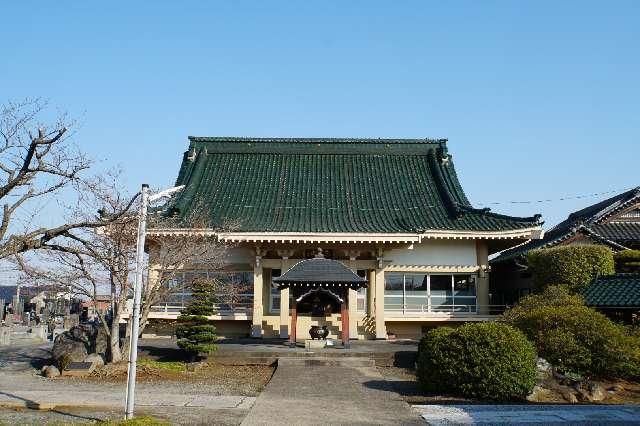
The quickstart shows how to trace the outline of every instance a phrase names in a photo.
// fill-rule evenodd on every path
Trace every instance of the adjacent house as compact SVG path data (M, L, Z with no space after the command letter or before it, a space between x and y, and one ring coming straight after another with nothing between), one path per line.
M640 273L620 273L616 274L598 277L583 290L582 294L585 300L585 304L594 308L602 312L613 319L630 324L638 321L638 317L640 313Z
M308 336L310 325L325 326L335 339L347 328L351 339L385 339L389 336L420 337L424 328L447 323L491 320L501 307L492 307L489 298L489 255L542 236L540 217L511 217L472 207L458 180L446 140L418 139L372 139L191 137L178 174L177 184L186 186L166 205L166 213L186 218L197 203L206 207L213 227L230 220L239 224L232 231L216 233L213 229L149 229L150 244L159 239L190 232L212 233L212 237L235 244L229 253L225 270L209 270L206 264L186 265L179 279L183 284L203 275L232 281L243 289L241 302L233 306L219 306L214 319L220 335L242 334L257 337L290 337L292 322L300 339ZM285 280L273 281L303 261L317 258L335 260L364 280L349 278L355 285L331 278L350 274L319 267L336 268L336 262L316 262L304 266L304 274L292 272ZM175 319L190 294L178 293L165 303L155 306L150 318ZM153 249L150 256L151 272L154 267ZM313 291L301 291L310 283ZM290 277L305 276L302 282Z
M490 262L492 270L491 287L492 303L510 304L532 291L533 285L532 278L526 267L526 256L530 250L553 247L561 245L596 244L603 244L616 251L640 248L640 187L637 187L572 213L563 221L545 233L544 238L530 241L526 243L504 251Z

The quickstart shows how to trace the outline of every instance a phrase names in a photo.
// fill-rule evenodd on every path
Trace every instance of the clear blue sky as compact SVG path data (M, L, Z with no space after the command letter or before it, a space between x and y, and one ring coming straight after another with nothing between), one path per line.
M413 137L447 137L461 181L471 200L477 204L515 200L532 200L614 190L640 185L640 1L587 2L583 1L428 2L424 1L207 2L171 1L124 2L36 1L2 1L0 85L0 101L38 96L84 120L75 140L105 165L122 165L131 189L144 181L156 187L173 184L188 136ZM549 225L558 221L569 212L598 198L551 203L497 206L492 210L519 216L542 212Z

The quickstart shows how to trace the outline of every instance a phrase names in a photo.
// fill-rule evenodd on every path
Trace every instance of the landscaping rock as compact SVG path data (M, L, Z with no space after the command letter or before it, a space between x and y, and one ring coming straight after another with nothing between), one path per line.
M565 390L562 393L563 398L568 402L572 404L578 403L578 399L576 395L573 391Z
M61 373L57 367L52 365L50 365L44 367L42 372L45 377L50 378L54 378L60 376Z
M537 379L539 381L548 379L552 378L553 374L553 368L551 364L543 358L538 357L536 361Z
M620 384L616 384L612 386L607 389L611 392L618 393L616 392L621 392L625 390L623 386Z
M90 354L82 361L92 363L94 368L99 367L101 367L105 365L105 363L104 359L102 355L98 353L92 353L94 354Z
M589 396L590 401L595 402L599 402L604 400L607 396L607 392L601 384L594 382L589 382L588 386Z

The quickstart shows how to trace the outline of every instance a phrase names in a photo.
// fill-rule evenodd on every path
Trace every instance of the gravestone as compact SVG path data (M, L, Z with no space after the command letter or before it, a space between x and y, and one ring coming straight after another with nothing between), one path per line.
M0 327L0 346L6 346L10 345L11 329L11 327L1 326Z
M4 299L0 298L0 322L5 318L6 308Z
M31 316L29 312L26 312L22 314L22 315L24 326L25 324L28 328L31 324Z
M5 323L8 327L12 327L14 322L14 317L13 313L8 313L5 319Z
M47 340L48 335L47 330L45 325L40 325L32 327L31 332L34 338L37 338L43 340Z

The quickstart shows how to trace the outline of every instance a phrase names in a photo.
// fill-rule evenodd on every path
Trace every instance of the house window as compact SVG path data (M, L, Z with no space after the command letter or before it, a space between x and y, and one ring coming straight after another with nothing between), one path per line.
M274 287L273 281L271 281L270 294L270 299L269 306L270 312L275 313L280 313L280 305L281 291L276 287ZM282 275L281 269L271 269L271 280L278 277Z
M385 311L398 312L402 312L404 307L404 274L400 273L385 273L385 288L384 307Z
M385 311L398 313L445 312L476 313L476 298L475 275L465 274L418 274L393 272L385 274Z
M408 311L428 311L428 275L424 274L406 274L404 277L404 309Z
M431 311L435 312L450 311L453 303L452 275L431 275L430 279Z
M185 307L191 297L190 287L196 279L201 278L215 279L219 285L215 295L215 309L218 313L239 312L246 312L251 311L253 303L253 272L245 271L229 272L192 270L176 273L174 277L166 283L170 290L169 294L155 306L151 308L155 311L178 312Z
M356 308L357 312L367 313L367 288L365 287L357 290L357 304ZM367 270L357 270L357 275L366 279L367 275Z

